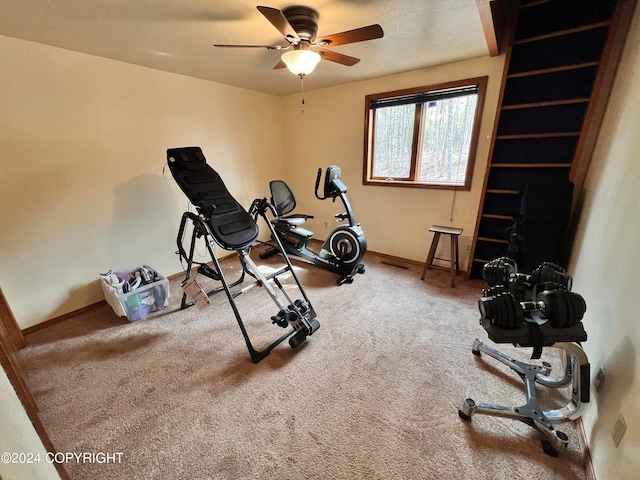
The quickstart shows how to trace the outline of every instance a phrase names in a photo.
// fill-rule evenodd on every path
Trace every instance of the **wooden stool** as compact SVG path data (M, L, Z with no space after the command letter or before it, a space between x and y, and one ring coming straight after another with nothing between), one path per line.
M464 230L460 228L434 225L429 228L429 231L434 232L434 236L430 248L420 280L424 280L428 269L440 269L447 270L448 268L433 264L434 259L450 262L451 282L451 286L455 288L456 275L460 274L459 267L459 253L458 238ZM435 254L441 234L450 235L451 255L450 259L436 258Z

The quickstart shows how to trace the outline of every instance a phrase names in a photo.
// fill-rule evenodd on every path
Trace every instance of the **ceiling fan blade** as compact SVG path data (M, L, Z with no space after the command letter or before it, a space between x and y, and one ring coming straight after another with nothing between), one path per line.
M279 50L283 48L282 46L276 45L251 45L231 44L214 44L215 47L234 48L263 48L275 50Z
M279 69L286 68L286 64L281 60L272 68L275 69Z
M328 46L332 47L340 45L365 41L380 38L381 38L385 35L381 26L377 24L367 26L355 29L321 37L322 38L317 39L315 43L321 46Z
M299 36L286 18L280 10L271 7L261 6L257 6L258 9L290 43L296 44L300 42Z
M358 63L360 59L339 53L329 50L320 48L315 50L321 55L324 60L327 60L348 66L352 66Z

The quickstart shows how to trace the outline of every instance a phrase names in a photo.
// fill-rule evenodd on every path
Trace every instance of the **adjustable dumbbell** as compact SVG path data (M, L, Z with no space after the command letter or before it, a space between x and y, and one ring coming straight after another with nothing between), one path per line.
M517 329L522 326L525 312L531 312L538 311L542 317L548 319L554 328L568 328L578 324L582 319L586 310L586 304L582 296L561 288L543 290L536 297L536 301L519 302L511 293L500 293L494 296L480 298L478 303L482 321L488 320L491 325L506 329Z
M568 275L565 269L558 265L550 262L544 262L533 271L529 277L528 282L533 285L541 283L550 282L561 285L567 290L571 290L572 286L572 277Z
M578 324L582 319L586 310L586 303L584 299L581 295L561 289L547 289L536 295L538 308L543 316L549 319L554 328L568 328Z
M572 282L572 277L568 275L565 269L558 265L550 262L545 262L540 265L529 275L517 272L517 265L515 261L507 257L500 257L489 262L484 265L482 275L485 281L492 287L501 285L505 286L510 285L525 285L529 286L545 282L553 282L561 285L568 290L571 290Z
M515 261L507 257L500 257L486 263L483 267L482 275L485 281L492 287L500 285L506 286L517 273L517 266Z
M481 316L481 320L488 320L493 325L502 328L511 330L520 328L524 320L524 309L522 305L511 293L503 292L493 296L480 298L478 304Z

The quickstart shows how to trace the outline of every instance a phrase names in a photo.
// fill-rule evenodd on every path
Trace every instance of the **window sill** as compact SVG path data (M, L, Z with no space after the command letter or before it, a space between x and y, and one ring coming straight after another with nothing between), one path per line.
M368 179L363 181L363 185L383 186L416 188L433 189L448 190L469 191L471 187L459 184L447 184L423 183L411 181L391 180L374 180Z

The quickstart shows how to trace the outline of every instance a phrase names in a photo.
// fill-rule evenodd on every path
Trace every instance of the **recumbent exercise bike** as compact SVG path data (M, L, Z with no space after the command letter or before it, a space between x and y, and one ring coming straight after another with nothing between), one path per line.
M365 267L360 263L366 251L367 245L365 237L360 225L355 223L351 206L346 196L347 188L341 179L341 169L337 166L328 166L325 176L323 197L318 194L323 169L318 169L315 186L315 197L321 200L340 198L346 211L335 215L337 221L347 221L347 223L339 225L335 228L324 242L318 254L308 247L314 233L299 227L309 219L315 218L311 215L290 213L296 208L296 200L289 186L283 180L274 180L270 182L271 200L278 217L273 221L275 236L271 235L273 241L280 240L259 256L263 259L281 252L280 243L288 254L340 275L337 284L352 283L354 275L364 273Z
M509 367L518 374L525 383L526 403L520 406L512 407L477 402L470 398L465 399L458 413L463 420L470 421L474 413L518 420L533 427L543 435L542 444L544 452L554 457L565 450L568 444L568 437L564 432L554 429L554 424L574 420L580 417L585 403L589 402L590 364L580 343L586 341L587 335L581 321L586 310L586 304L582 296L570 291L573 279L560 265L544 262L530 274L518 273L515 261L505 256L484 264L483 277L489 286L478 301L481 318L480 323L494 343L511 343L517 347L533 347L531 359L540 359L544 347L556 347L564 351L564 374L558 378L550 376L552 365L547 362L537 365L518 361L484 343L478 337L473 341L472 354L479 356L484 353ZM567 405L562 408L545 411L538 403L536 389L537 384L556 389L569 388Z

